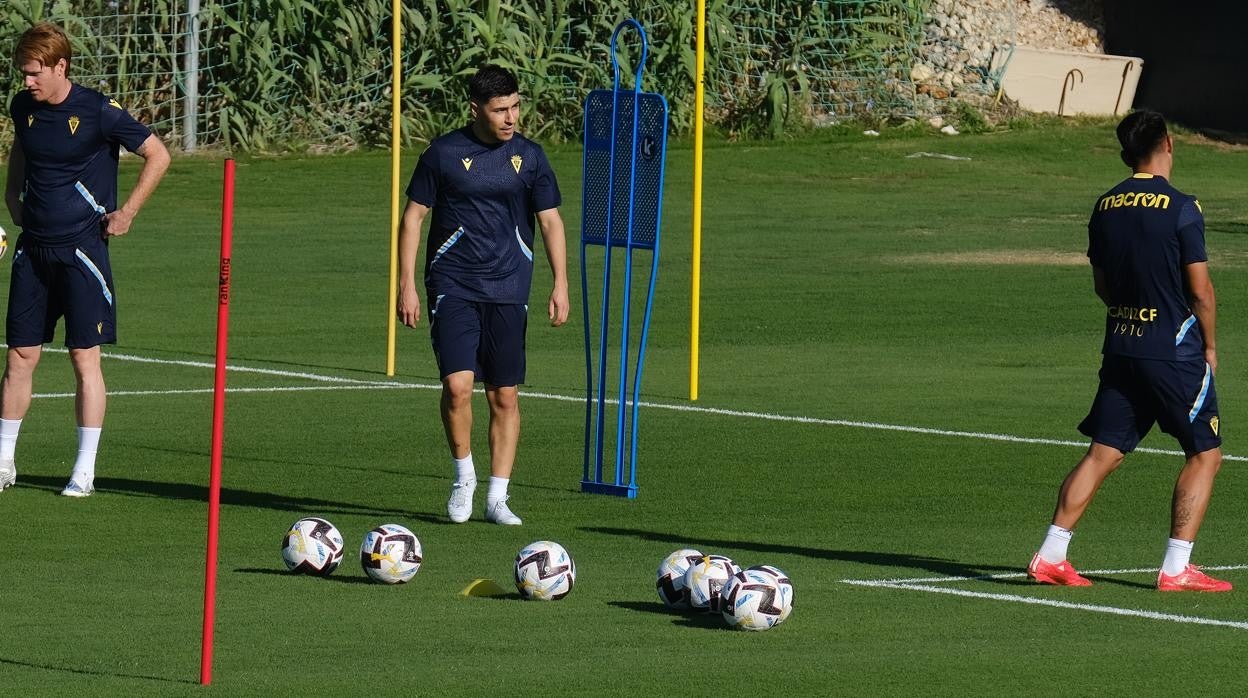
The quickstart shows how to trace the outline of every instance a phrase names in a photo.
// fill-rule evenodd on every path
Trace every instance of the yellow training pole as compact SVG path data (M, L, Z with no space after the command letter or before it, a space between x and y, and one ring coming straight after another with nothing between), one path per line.
M399 220L400 160L401 56L401 0L392 0L392 57L393 61L392 76L392 147L391 170L392 183L391 194L390 238L389 292L386 304L388 319L386 376L395 376L396 314L397 280L398 272L398 230Z
M690 400L696 401L698 397L700 302L700 268L702 213L702 166L703 142L706 9L705 0L698 0L694 132L694 166L692 216L693 226L691 330L690 337Z

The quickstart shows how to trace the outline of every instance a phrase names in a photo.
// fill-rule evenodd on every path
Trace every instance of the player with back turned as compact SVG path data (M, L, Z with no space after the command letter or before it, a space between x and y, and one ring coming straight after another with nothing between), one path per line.
M1078 428L1092 440L1089 450L1062 483L1051 526L1028 568L1028 576L1041 583L1085 587L1092 582L1077 573L1067 559L1067 549L1075 527L1101 485L1155 424L1181 444L1186 457L1173 491L1170 536L1155 586L1162 591L1230 591L1231 583L1211 578L1190 562L1192 548L1207 509L1222 456L1214 373L1217 369L1215 296L1207 265L1203 216L1198 201L1170 185L1174 145L1161 114L1142 110L1125 117L1116 128L1123 159L1134 174L1098 199L1090 219L1088 256L1092 266L1095 292L1107 307L1100 384L1089 413Z

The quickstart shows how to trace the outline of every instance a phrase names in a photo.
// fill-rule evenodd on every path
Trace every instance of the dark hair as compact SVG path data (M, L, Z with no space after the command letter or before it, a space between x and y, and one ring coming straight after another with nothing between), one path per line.
M485 64L469 80L469 96L472 101L482 105L497 97L506 97L519 92L517 79L513 73L503 67L493 64Z
M1167 136L1167 127L1163 116L1156 111L1142 110L1131 113L1122 120L1117 127L1117 137L1122 147L1121 156L1125 164L1134 169L1142 162L1148 159L1164 142Z

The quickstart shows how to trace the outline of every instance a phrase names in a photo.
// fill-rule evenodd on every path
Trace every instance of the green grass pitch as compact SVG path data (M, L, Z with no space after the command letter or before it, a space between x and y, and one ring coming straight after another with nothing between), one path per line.
M1178 138L1174 184L1201 197L1219 302L1220 394L1228 455L1194 558L1238 585L1229 595L1159 595L1150 588L1167 536L1169 494L1179 457L1138 452L1109 480L1081 526L1070 555L1097 583L1090 589L1038 588L1018 575L1043 536L1060 480L1082 452L1076 429L1094 389L1102 318L1085 259L1086 219L1095 197L1125 175L1109 124L1085 124L951 138L827 136L776 144L713 144L707 151L700 400L688 398L691 149L676 143L669 154L662 260L641 411L640 496L635 501L580 494L584 377L578 254L580 149L550 150L564 190L574 310L568 326L552 330L543 320L550 275L538 250L522 440L512 494L523 528L444 522L448 469L426 327L399 331L397 377L384 377L388 307L388 155L241 160L238 175L230 350L229 372L213 688L219 695L483 695L509 692L622 695L1022 695L1068 688L1078 695L1234 694L1248 677L1238 650L1248 639L1248 553L1243 544L1248 505L1241 423L1247 403L1248 151ZM19 486L0 495L0 693L8 695L205 695L198 683L220 198L220 162L200 157L179 159L129 236L113 242L122 338L105 364L111 394L95 495L83 501L57 497L73 459L72 375L64 354L46 352L18 451ZM730 632L717 619L666 612L653 589L653 570L668 552L685 545L787 570L797 588L789 623L767 633ZM474 578L509 584L514 552L535 539L559 540L578 561L577 588L555 604L456 596ZM330 518L348 541L345 562L328 580L285 575L277 548L289 523L308 514ZM369 527L391 521L410 527L424 543L425 565L409 585L368 584L353 553ZM478 399L477 458L485 460L483 397ZM1155 432L1144 446L1169 451L1172 442ZM925 151L970 159L907 157ZM404 184L417 155L404 154Z

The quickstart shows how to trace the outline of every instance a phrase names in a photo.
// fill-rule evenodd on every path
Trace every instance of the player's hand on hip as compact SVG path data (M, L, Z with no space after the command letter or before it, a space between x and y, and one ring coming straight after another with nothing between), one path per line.
M413 328L417 326L420 317L421 307L419 295L415 288L408 286L400 286L396 306L397 317L404 325Z
M119 209L105 214L101 222L102 232L102 237L118 236L126 234L129 230L134 218L134 214L129 213L123 209Z
M548 306L548 314L552 327L558 327L566 323L570 310L570 306L567 288L563 288L555 288L551 294Z

